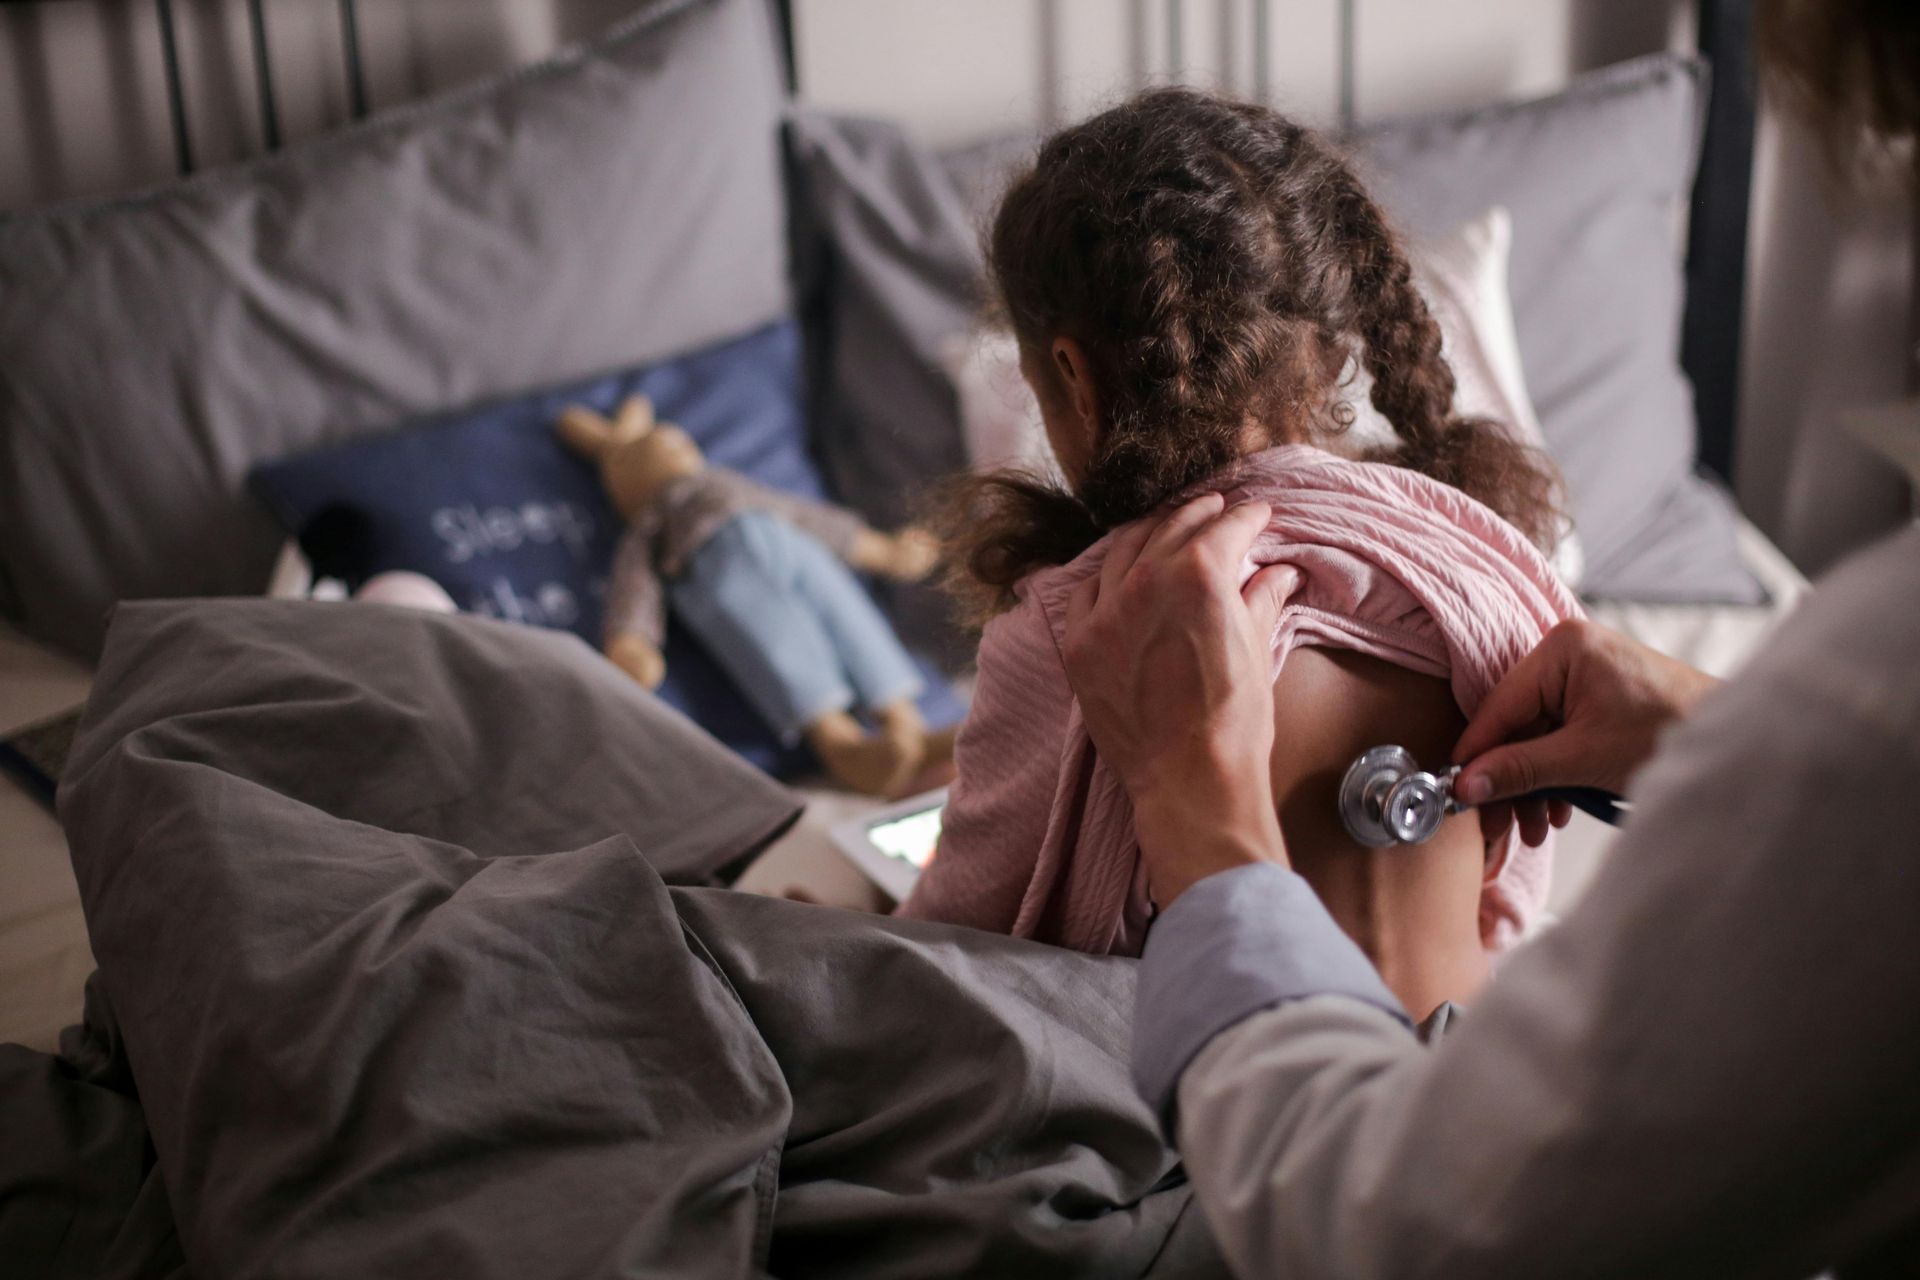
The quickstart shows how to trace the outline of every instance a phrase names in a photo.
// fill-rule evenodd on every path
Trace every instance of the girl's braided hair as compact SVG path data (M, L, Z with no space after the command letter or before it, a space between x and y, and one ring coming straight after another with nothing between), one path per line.
M988 269L1028 363L1060 335L1082 345L1098 392L1101 424L1085 474L1072 493L1029 474L1003 472L963 480L953 494L947 532L955 552L952 584L980 620L1012 605L1014 584L1036 569L1069 561L1110 529L1138 518L1257 449L1339 432L1353 417L1337 393L1352 355L1372 378L1371 400L1399 439L1365 456L1425 473L1484 502L1545 548L1558 535L1557 479L1548 461L1494 424L1454 416L1455 377L1441 355L1441 338L1395 236L1351 170L1316 134L1267 109L1181 89L1150 91L1052 137L1006 193L988 237Z

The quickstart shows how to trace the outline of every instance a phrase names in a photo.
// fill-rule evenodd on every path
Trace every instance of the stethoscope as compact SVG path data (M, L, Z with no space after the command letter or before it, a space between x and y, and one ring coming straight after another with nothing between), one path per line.
M1339 793L1339 812L1347 833L1361 845L1374 848L1423 843L1434 836L1446 818L1469 807L1453 796L1453 786L1461 770L1457 764L1437 773L1421 771L1411 753L1396 744L1371 748L1355 759L1346 772ZM1596 788L1566 787L1530 793L1536 798L1562 800L1612 825L1619 825L1627 814L1622 798Z

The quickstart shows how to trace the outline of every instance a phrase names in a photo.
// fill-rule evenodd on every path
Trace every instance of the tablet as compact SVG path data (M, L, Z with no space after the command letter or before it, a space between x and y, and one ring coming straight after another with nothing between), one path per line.
M835 846L884 891L897 901L907 897L920 873L935 854L947 792L942 788L900 801L876 813L837 825L830 831Z

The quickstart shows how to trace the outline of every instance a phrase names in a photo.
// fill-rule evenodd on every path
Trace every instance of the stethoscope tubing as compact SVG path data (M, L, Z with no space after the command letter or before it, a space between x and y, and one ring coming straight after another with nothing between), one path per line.
M1563 801L1599 820L1616 827L1622 825L1629 812L1624 798L1599 788L1583 787L1560 787L1543 789L1529 794L1523 798Z

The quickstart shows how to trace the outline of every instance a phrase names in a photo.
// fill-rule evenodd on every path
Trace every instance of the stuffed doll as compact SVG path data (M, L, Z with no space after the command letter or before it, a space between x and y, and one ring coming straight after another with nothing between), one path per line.
M872 794L893 794L905 786L928 757L929 737L914 700L922 685L917 671L887 622L847 567L907 582L926 576L937 559L937 545L923 530L878 533L848 511L768 489L732 471L708 466L697 444L679 427L656 421L648 399L628 399L612 421L579 405L565 410L556 427L570 447L597 462L609 499L629 525L615 556L607 593L604 645L607 656L646 688L656 688L666 674L662 648L668 607L705 647L784 743L808 741L829 773L849 787ZM852 712L867 711L877 727L871 733Z

